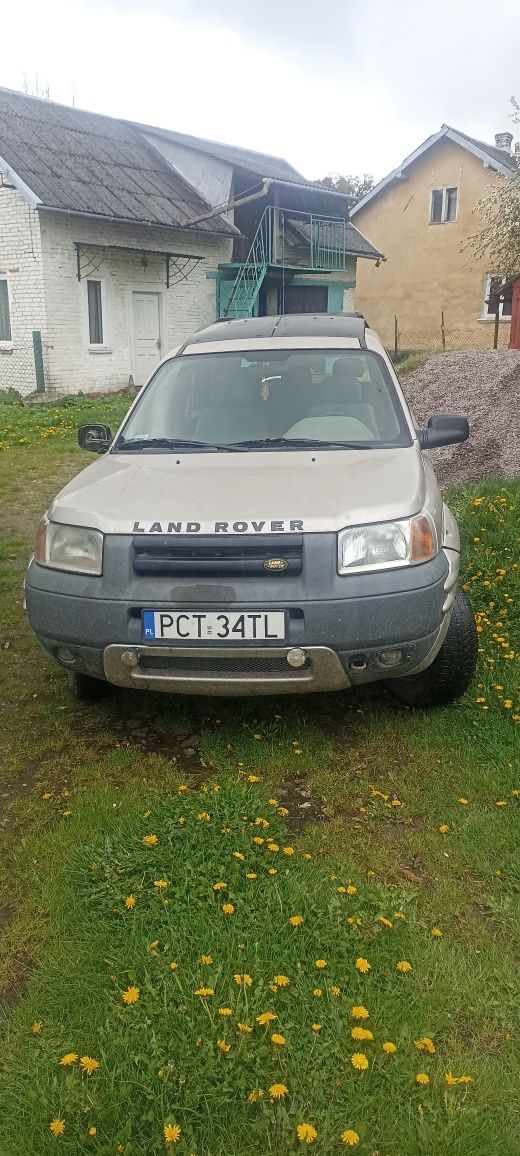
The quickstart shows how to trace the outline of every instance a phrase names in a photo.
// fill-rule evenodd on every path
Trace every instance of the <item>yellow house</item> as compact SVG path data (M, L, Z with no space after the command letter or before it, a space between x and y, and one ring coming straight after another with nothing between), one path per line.
M398 349L407 350L444 348L457 349L493 346L495 318L487 301L490 291L505 279L505 271L491 266L489 257L477 257L464 243L482 229L482 218L474 207L495 182L505 180L518 171L520 145L512 152L512 133L498 133L492 147L444 124L367 194L350 213L358 229L369 236L374 246L385 254L386 260L376 267L370 262L359 263L356 290L356 307L379 333L387 346L393 349L397 333ZM511 301L507 296L500 308L498 344L507 347Z

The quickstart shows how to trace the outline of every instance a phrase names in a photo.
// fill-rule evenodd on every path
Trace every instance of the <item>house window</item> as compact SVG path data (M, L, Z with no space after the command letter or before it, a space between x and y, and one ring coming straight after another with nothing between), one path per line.
M506 281L506 277L502 275L488 274L486 278L484 300L484 306L483 317L494 317L496 313L496 303L489 300L490 296ZM512 313L512 285L510 285L504 295L503 299L500 300L498 309L500 317L506 318L510 318Z
M458 187L446 187L432 190L431 198L430 223L436 224L456 221L457 217L458 203Z
M90 345L103 345L103 321L102 298L102 282L98 280L88 280L87 284L88 302L89 336Z
M11 342L12 338L10 315L10 309L8 283L6 279L0 279L0 342Z

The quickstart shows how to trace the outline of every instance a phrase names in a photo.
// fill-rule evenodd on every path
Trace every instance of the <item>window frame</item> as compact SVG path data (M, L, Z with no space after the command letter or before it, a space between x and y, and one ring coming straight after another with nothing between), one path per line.
M97 276L85 278L86 320L86 332L88 348L90 352L95 352L104 351L108 349L107 338L107 320L106 299L105 278ZM90 336L91 332L90 319L90 310L89 291L88 287L90 283L99 284L100 288L101 332L102 339L101 342L92 342Z
M491 289L491 284L492 280L501 279L501 284L504 284L508 279L506 275L495 272L488 272L485 277L483 302L482 305L482 312L480 320L491 322L495 320L496 312L488 312L488 306L487 304ZM511 322L512 313L503 313L504 301L499 301L499 319L507 322Z
M442 186L432 187L430 191L430 214L429 225L453 224L457 223L460 197L460 188L457 184L450 186ZM433 205L435 193L442 193L441 220L433 220ZM448 202L448 192L456 192L456 210L454 218L448 218L447 214Z
M5 282L7 290L8 317L10 337L8 338L0 338L0 350L9 350L13 348L13 320L12 299L10 281L7 275L1 272L0 277L0 282Z

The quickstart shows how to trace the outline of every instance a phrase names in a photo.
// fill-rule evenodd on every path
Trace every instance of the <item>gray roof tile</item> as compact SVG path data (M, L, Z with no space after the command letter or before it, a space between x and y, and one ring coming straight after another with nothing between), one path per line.
M140 134L131 124L0 88L0 156L37 197L43 207L107 216L137 222L182 228L193 218L211 210L208 204ZM219 216L197 224L196 231L232 234L237 231Z

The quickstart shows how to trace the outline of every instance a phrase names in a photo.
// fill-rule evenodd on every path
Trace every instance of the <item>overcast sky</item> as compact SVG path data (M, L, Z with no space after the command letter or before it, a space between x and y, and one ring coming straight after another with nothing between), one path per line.
M286 156L306 177L314 179L331 172L382 176L444 122L492 142L497 131L520 131L511 123L509 98L514 92L520 100L520 0L501 0L500 5L484 0L149 0L21 0L8 4L2 4L2 50L0 54L0 85L13 88L46 89L52 100Z

